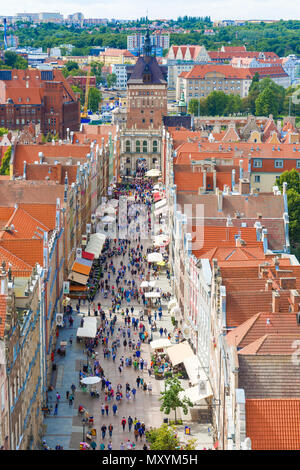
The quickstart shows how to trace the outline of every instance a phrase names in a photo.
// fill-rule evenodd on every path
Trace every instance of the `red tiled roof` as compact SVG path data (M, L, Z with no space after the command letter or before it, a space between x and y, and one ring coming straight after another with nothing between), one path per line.
M43 267L43 240L39 239L15 239L5 240L1 239L0 242L0 248L2 247L16 256L31 266L34 267L37 262Z
M6 264L6 266L11 268L12 274L12 275L17 277L20 276L27 277L25 276L30 276L32 272L32 266L31 266L19 258L9 251L0 246L0 263L1 265L4 261Z
M13 165L13 171L15 176L23 176L24 161L34 164L35 161L39 161L39 152L43 153L45 158L71 157L81 159L86 159L86 154L90 152L90 146L88 145L65 144L59 145L57 142L56 145L48 144L38 144L26 145L16 144Z
M231 65L207 64L205 65L196 65L189 71L184 75L185 79L205 79L207 74L212 72L222 74L225 78L229 79L246 80L251 80L256 72L260 77L271 76L288 76L281 66L277 66L257 68L244 68L234 67Z
M300 446L300 399L291 399L246 399L246 434L251 440L253 450L299 450Z
M267 334L257 339L240 350L237 354L250 355L272 355L291 355L295 353L295 349L294 344L300 344L300 333L295 332L291 334Z
M21 208L16 208L10 219L6 223L5 227L9 227L13 226L15 228L11 231L0 231L0 239L4 240L7 239L28 239L37 238L42 239L44 232L49 232L50 229L34 218L23 209Z

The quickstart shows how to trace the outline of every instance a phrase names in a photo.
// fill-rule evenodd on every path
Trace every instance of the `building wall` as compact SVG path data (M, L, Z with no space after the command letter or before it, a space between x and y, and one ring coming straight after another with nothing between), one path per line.
M126 126L128 130L133 128L137 129L159 129L162 124L162 117L167 114L167 87L164 85L145 85L129 85L127 93L127 122Z

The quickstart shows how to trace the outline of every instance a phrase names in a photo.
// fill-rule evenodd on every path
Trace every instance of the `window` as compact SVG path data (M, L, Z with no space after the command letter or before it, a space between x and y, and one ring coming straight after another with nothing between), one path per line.
M147 153L148 150L147 141L143 141L143 153Z
M297 160L296 164L296 168L300 168L300 160Z
M262 166L262 160L260 159L254 159L253 163L253 167L257 168L261 168Z
M158 143L155 139L155 141L153 141L153 153L157 153L158 149Z
M255 175L255 183L260 183L260 175Z
M139 153L141 151L140 146L140 142L138 139L136 142L136 153Z
M124 151L129 152L131 151L131 147L130 142L131 141L127 140L125 146L126 144L126 150Z
M283 160L280 160L276 159L275 162L275 168L283 168Z

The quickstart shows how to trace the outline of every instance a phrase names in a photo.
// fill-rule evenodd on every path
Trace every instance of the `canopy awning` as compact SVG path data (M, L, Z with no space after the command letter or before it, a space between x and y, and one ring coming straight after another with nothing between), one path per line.
M86 251L82 251L82 258L87 259L92 261L95 257L96 256L92 253L90 253Z
M162 198L162 197L159 192L155 192L153 195L154 201L157 202L161 200Z
M148 262L158 262L163 261L163 259L162 254L157 252L152 252L154 253L149 253L147 258Z
M166 205L167 200L165 199L167 198L164 198L159 201L155 203L155 207L154 209L156 212L156 210L161 208Z
M176 306L177 306L177 300L174 298L170 300L168 304L168 308L169 310Z
M100 233L95 233L90 235L90 239L86 248L86 250L90 253L94 254L95 258L99 258L99 256L102 250L106 237L104 234Z
M154 246L167 246L169 243L169 237L166 235L158 235L154 237Z
M171 362L173 366L175 366L181 363L187 358L191 356L195 356L193 351L187 342L186 341L181 343L180 343L173 346L169 348L167 352Z
M189 377L189 379L192 385L198 384L200 380L205 382L206 380L207 382L207 376L203 369L197 356L195 355L186 358L183 362L184 366Z
M141 288L145 288L149 287L149 285L148 281L142 281L141 285L140 286Z
M161 171L157 169L152 169L148 171L145 174L146 177L157 177L161 175Z
M209 383L207 381L207 391L203 391L198 385L191 387L183 391L179 392L179 398L182 399L185 397L189 399L194 404L200 404L198 405L205 404L206 406L207 402L205 400L213 396L211 390Z
M166 338L161 338L156 340L155 340L151 342L150 341L150 345L153 350L157 349L161 349L169 347L173 346L172 345L172 343Z
M68 280L75 282L79 284L86 285L88 280L88 276L72 271L69 275Z
M173 306L170 311L170 315L175 317L175 319L180 319L180 315L181 311L179 307L176 304L174 308Z
M159 292L147 292L144 294L146 298L156 298L161 297L161 293Z
M92 265L92 261L82 258L77 258L74 262L72 268L72 272L74 272L85 275L85 276L89 276L89 274L91 270Z
M77 336L82 337L96 338L97 328L97 319L94 317L85 317L84 320L83 327L77 329Z

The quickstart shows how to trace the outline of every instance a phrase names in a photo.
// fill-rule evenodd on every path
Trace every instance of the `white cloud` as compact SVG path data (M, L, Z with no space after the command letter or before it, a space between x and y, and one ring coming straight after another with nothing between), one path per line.
M45 2L41 0L26 0L25 4L23 0L13 0L12 2L2 6L1 15L12 15L18 12L38 12L47 11L60 12L65 15L78 11L83 13L87 17L134 19L146 15L147 7L149 11L149 18L175 18L186 15L191 16L204 16L209 15L213 19L291 19L300 17L300 3L289 0L285 2L278 0L247 0L245 3L240 0L212 0L208 3L200 0L190 0L185 4L180 0L142 0L126 0L85 0L84 2L77 0L53 0L49 9L45 6Z

